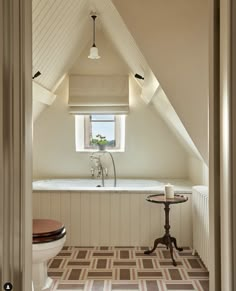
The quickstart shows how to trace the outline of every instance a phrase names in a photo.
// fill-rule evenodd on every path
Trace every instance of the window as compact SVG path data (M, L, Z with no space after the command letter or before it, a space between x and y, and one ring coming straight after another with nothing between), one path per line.
M84 151L97 150L97 145L92 143L92 139L96 139L98 134L105 136L108 143L106 147L108 150L115 151L124 151L125 129L125 115L97 114L92 115L76 116L75 119L76 127L75 125L76 133L76 151Z
M96 148L96 145L92 144L92 140L97 139L97 135L101 135L105 137L108 142L107 147L108 148L119 148L119 130L117 129L118 125L119 122L117 122L118 118L114 115L89 115L85 120L85 127L88 127L85 131L85 148Z

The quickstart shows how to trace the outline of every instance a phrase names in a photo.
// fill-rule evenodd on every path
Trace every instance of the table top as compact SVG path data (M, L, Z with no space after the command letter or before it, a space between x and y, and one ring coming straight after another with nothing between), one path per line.
M167 204L174 204L186 202L189 199L183 195L176 194L175 193L174 198L166 198L166 196L162 194L153 194L155 195L150 195L145 199L149 202Z

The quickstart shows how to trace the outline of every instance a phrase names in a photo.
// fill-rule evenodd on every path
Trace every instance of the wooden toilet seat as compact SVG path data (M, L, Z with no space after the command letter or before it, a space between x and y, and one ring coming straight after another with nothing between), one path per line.
M66 233L66 230L64 225L60 222L54 220L46 219L33 219L33 244L42 243L46 243L58 240L64 237Z

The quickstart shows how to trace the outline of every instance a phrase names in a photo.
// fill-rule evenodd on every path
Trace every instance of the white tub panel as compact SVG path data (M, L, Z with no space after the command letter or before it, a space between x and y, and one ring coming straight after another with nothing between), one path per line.
M101 197L100 197L99 193L91 193L90 196L90 209L91 213L90 228L90 245L96 246L97 242L100 241L100 234L99 230L100 226L100 201Z
M121 226L120 225L120 213L121 209L120 202L120 196L115 193L111 193L111 207L110 226L110 242L112 246L116 245L118 241L120 241Z
M67 240L70 241L71 239L71 213L70 215L71 206L70 208L71 203L70 198L70 194L67 192L60 192L58 196L61 200L60 202L61 208L61 217L60 221L64 223L67 230ZM51 193L48 194L51 195ZM51 218L53 218L52 216Z
M111 209L110 202L111 198L111 194L109 193L101 193L100 198L100 203L99 207L100 209L100 244L104 246L110 245L110 225ZM92 218L92 214L91 212L91 216Z
M121 245L125 246L130 245L130 228L131 230L130 223L130 196L121 194L120 197L120 222L121 226L120 235Z
M150 232L150 221L151 223L150 214L150 203L146 201L146 199L147 195L143 194L141 194L139 198L140 200L140 216L139 220L140 226L140 240L141 246L146 246L149 244Z
M40 216L43 217L47 218L51 218L51 194L47 192L43 192L45 193L42 193L40 201Z
M136 196L138 195L133 193L129 195L130 203L130 245L134 246L139 245L140 239L140 222L139 224L140 218L140 201L143 200Z
M164 227L162 223L161 224L162 211L164 211L164 209L163 205L155 204L154 203L150 203L146 201L146 203L149 203L150 215L150 222L151 220L150 227L150 237L152 240L153 241L157 238L162 236L164 232Z
M154 239L164 234L164 209L163 205L146 202L146 198L148 194L121 192L83 192L67 191L63 192L56 191L40 192L38 191L33 193L33 202L34 218L50 218L59 220L63 222L67 229L67 238L66 245L83 246L94 246L115 245L126 246L130 245L143 246L152 246ZM188 246L192 247L192 229L191 196L186 194L189 198L188 202L176 205L171 205L170 216L171 232L177 239L179 245Z
M175 237L179 237L180 229L179 230L180 225L179 220L180 222L180 211L181 205L179 204L175 204L177 205L170 205L170 227L171 225L170 231L171 235Z
M90 207L90 201L91 195L90 195L83 193L79 195L81 195L80 212L80 242L82 246L86 246L90 245L90 228L89 230L90 223L90 219L93 219Z
M41 206L40 208L41 204L41 193L34 193L33 196L33 208L32 206L33 212L33 217L35 218L39 218L41 217L40 212Z
M81 195L76 193L67 194L70 201L70 210L71 230L71 239L70 243L68 239L67 240L67 244L75 246L77 246L81 245L81 213L80 209L81 207L80 205Z
M51 196L51 210L50 217L55 219L58 220L60 219L61 215L61 199L58 199L58 194L56 193L52 193Z

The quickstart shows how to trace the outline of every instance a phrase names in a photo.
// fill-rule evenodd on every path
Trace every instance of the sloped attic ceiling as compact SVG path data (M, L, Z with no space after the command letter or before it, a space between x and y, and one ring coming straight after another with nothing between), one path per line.
M44 87L53 91L57 83L73 63L74 59L80 54L84 47L88 42L90 38L90 27L88 19L89 1L85 0L41 0L43 1L33 0L32 6L33 30L33 74L39 70L43 74L37 78L37 82Z
M208 54L209 9L208 1L201 0L197 1L182 0L176 1L148 0L148 6L146 1L128 0L130 1L117 0L113 0L114 4L142 52L169 99L173 108L178 115L186 130L201 154L206 164L208 164L208 98L209 90L208 85L209 81Z
M92 43L92 22L90 14L95 11L98 16L96 20L96 28L104 30L129 67L132 74L137 73L145 76L145 81L139 83L143 88L143 98L148 104L159 84L152 72L145 59L138 48L133 38L127 29L111 1L105 0L33 0L33 74L39 70L43 74L35 80L41 85L49 90L54 91L62 76L67 73L83 50L88 43Z
M127 65L132 75L138 73L144 76L145 80L138 81L142 89L142 96L144 101L148 103L161 92L164 94L157 80L145 58L138 47L135 40L128 29L113 3L111 0L33 0L33 9L32 13L33 23L33 70L32 75L39 70L42 74L36 80L37 84L45 88L53 93L56 89L65 74L67 74L86 46L92 42L92 22L90 14L95 11L98 16L96 20L96 29L103 31L111 41L118 52ZM185 144L195 156L197 151L188 134L180 128L176 131L176 128L172 127L173 131L184 140L188 139ZM172 110L168 118L176 119L176 112ZM162 103L157 101L158 111L162 110ZM164 111L167 105L171 106L167 98L166 99ZM153 61L149 59L149 62L152 66ZM142 19L142 21L148 21L148 19Z

